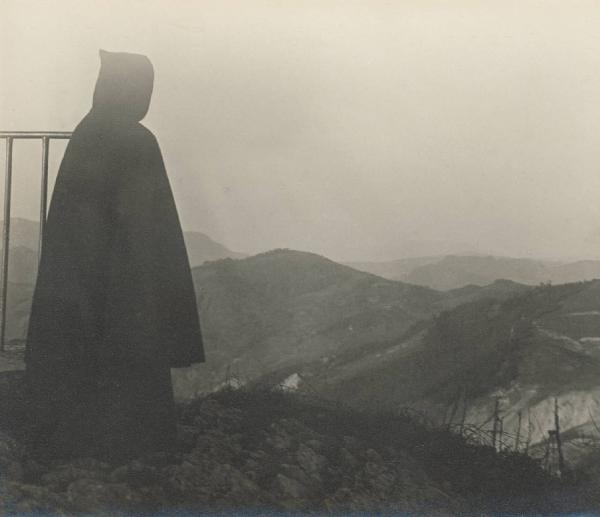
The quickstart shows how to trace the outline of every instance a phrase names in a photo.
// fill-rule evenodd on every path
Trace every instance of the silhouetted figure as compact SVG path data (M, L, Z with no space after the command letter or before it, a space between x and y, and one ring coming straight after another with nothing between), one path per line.
M32 423L29 444L34 454L46 459L91 456L118 461L156 450L171 449L176 433L170 367L183 367L204 360L203 345L189 263L176 208L158 144L151 132L139 123L148 111L153 85L153 67L148 59L141 55L100 51L101 67L94 94L93 107L76 128L61 163L48 214L40 266L31 312L26 351L26 372Z

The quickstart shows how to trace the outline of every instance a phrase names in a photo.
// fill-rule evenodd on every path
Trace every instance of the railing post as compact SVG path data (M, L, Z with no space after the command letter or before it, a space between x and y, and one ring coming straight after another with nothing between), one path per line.
M13 139L42 139L42 165L39 242L38 249L38 268L40 263L46 219L48 194L48 176L49 144L51 139L71 139L72 132L48 131L0 131L0 139L6 139L6 159L5 182L2 260L0 275L0 352L5 350L8 279L8 272L11 213L12 160L13 154Z
M1 287L1 296L0 329L0 351L5 351L6 320L8 280L9 246L10 234L11 200L12 172L12 161L13 137L6 137L6 156L5 179L4 206L3 235L2 264Z
M49 147L49 137L45 135L42 139L42 165L41 188L40 219L38 253L38 267L41 259L43 240L46 220L47 208L48 184L48 169Z

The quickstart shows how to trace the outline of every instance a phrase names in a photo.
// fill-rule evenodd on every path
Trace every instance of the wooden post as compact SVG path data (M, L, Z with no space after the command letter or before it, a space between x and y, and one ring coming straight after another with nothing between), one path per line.
M532 425L530 409L528 408L527 413L528 411L528 430L526 442L525 447L525 453L528 454L530 445L531 444L532 432L533 425Z
M545 471L549 471L550 467L550 463L551 459L550 456L552 444L554 431L550 430L549 432L548 430L548 436L547 440L545 453L543 462Z
M565 466L563 453L562 446L562 441L560 433L559 415L558 404L558 400L555 396L555 409L554 413L555 423L555 433L558 456L558 462L559 474L562 478L565 472Z
M497 437L498 429L498 422L499 404L499 400L500 399L496 398L495 403L493 419L492 438L492 447L496 450Z
M520 441L520 437L522 418L522 413L520 410L518 413L518 423L517 432L515 440L515 451L518 452L519 450Z

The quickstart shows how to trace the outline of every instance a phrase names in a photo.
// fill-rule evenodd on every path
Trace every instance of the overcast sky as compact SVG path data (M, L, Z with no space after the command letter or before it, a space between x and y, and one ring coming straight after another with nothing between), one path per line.
M162 149L184 229L202 231L235 250L253 253L280 246L317 252L339 260L384 260L417 253L475 251L520 256L569 257L600 257L600 2L567 1L330 1L56 0L50 1L0 0L0 129L71 130L88 111L99 66L98 49L146 53L155 66L155 93L145 124L156 134ZM17 143L15 149L14 215L35 218L37 213L39 144ZM60 142L51 149L55 174L62 149Z

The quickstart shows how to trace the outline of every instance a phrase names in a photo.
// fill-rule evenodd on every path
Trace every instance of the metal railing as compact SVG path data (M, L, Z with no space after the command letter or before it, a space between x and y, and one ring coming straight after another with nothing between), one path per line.
M4 197L4 214L2 240L3 245L2 252L0 283L0 351L4 351L5 347L6 321L8 282L9 247L10 237L12 171L13 141L17 139L41 139L42 147L40 217L39 241L38 250L38 264L41 257L43 238L46 220L48 196L48 164L50 139L70 139L72 132L40 131L0 131L0 139L4 139L6 144L5 184Z

